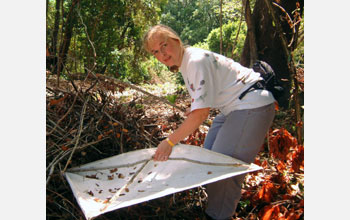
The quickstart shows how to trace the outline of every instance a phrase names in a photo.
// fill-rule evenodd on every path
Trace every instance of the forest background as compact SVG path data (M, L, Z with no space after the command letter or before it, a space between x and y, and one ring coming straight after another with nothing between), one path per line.
M45 8L43 4L37 6L43 10L39 11L35 16L32 14L28 15L28 18L32 18L26 21L25 19L20 22L14 19L14 25L10 27L11 26L5 26L14 33L19 33L14 37L2 36L3 40L2 43L7 42L12 42L17 39L19 39L15 42L22 42L22 39L26 38L28 41L28 39L32 42L37 42L39 43L30 45L30 42L24 41L27 47L22 47L23 43L13 44L16 48L27 48L29 45L29 48L25 50L15 50L21 52L25 57L25 59L21 59L22 61L22 65L15 65L11 62L9 63L12 68L7 68L6 64L2 66L5 67L5 71L9 73L16 67L16 71L21 70L24 74L24 72L28 73L28 70L36 70L32 72L42 72L43 69L45 69L45 56L43 52L39 52L37 56L31 56L31 51L35 51L35 48L40 48L45 49L45 45L43 39L45 35L44 31L42 29L46 26L45 21L46 20L42 21L43 17L45 17L43 12ZM4 101L15 107L15 112L13 108L10 110L3 110L5 111L4 115L11 115L15 114L18 121L24 121L29 120L29 123L21 124L22 128L28 132L22 135L23 139L25 140L22 145L30 146L34 146L38 145L38 139L39 141L39 145L45 145L45 132L41 132L38 136L37 134L33 135L30 131L34 124L40 124L38 119L42 119L41 121L41 125L36 125L39 130L45 130L45 117L45 111L46 107L40 107L42 108L39 112L37 108L33 110L31 106L32 106L33 100L27 99L22 96L28 97L32 94L39 94L39 97L41 97L41 101L34 101L34 103L37 103L37 106L43 106L43 102L42 99L45 94L42 94L42 89L44 85L45 88L45 82L42 75L36 78L43 84L32 84L28 85L38 74L35 76L26 74L22 79L20 83L17 79L17 87L25 88L25 91L29 91L26 94L20 93L21 99L16 99L12 96L10 100L8 96L4 97ZM44 192L45 185L41 183L42 187L35 187L30 184L27 184L28 187L35 189L30 192L26 192L33 196L28 197L35 198L40 197L37 195L41 195L41 203L44 210L45 205L45 190ZM22 161L31 163L31 159L28 161L27 155L36 154L41 155L45 154L43 149L39 150L32 147L24 149L23 148L23 152L28 152L28 154L25 153L26 156L20 156L21 160ZM34 38L30 35L23 35L23 30L28 30L32 27L31 25L33 20L39 23L41 22L41 29L35 30L36 33L41 33L41 35L34 35ZM13 134L10 133L9 130L16 130L8 128L14 128L13 121L7 128L4 132L4 137L10 137L5 139L5 143L10 143L14 138ZM318 208L326 206L325 210L336 206L341 209L343 203L333 203L325 205L326 204L318 204L316 200L311 200L319 205ZM346 135L343 130L336 130L338 131L324 132L324 137L330 136L336 132L337 136L341 136L345 137ZM339 216L343 213L339 212L330 214L328 213L322 213L322 217L317 219L324 219L328 216L330 218L337 218L334 216ZM45 164L45 160L33 166L32 171L36 170L42 170L46 168ZM9 84L7 85L3 84L2 91L10 91L10 85L13 91L13 84ZM335 188L334 191L335 195L339 191L344 194L341 189L345 189L342 187L342 183L339 183L339 187ZM36 174L31 173L29 174L22 174L17 182L21 182L23 176L28 177ZM318 168L310 164L310 168L318 174L321 174ZM323 185L314 184L313 186L318 192L322 192L320 187ZM334 145L340 144L341 146L342 142L339 144L340 139L332 140L332 143L328 143ZM15 78L11 78L11 81L16 81L17 77L16 79L16 74L7 74L7 78L10 75ZM13 179L19 178L18 176L14 176L8 172L5 172L4 176L5 175L13 177ZM316 66L319 64L319 60L313 61L310 57L310 62ZM11 201L15 198L19 198L19 196L6 196L9 200L7 201ZM33 208L28 209L30 205L24 208L29 210L26 215L27 217L29 213L33 213ZM41 215L42 217L45 211L41 210L39 213L35 214L36 218ZM32 64L38 62L33 62L33 58L35 60L41 60L41 66L36 64L34 65ZM13 187L13 181L10 183L5 183L5 185L12 189ZM331 69L327 66L327 69L331 72L338 70L336 66ZM323 139L316 144L318 146L322 146L324 145L324 139ZM313 43L310 42L311 45L316 42L321 42L317 38L313 38ZM328 36L326 32L320 39L323 39L325 43L324 35L328 40ZM311 189L310 188L311 195L315 195L319 194ZM23 100L19 104L15 105L14 100ZM24 214L15 211L10 214L22 215ZM40 176L43 174L38 174L39 178L37 179L46 179L45 176ZM334 172L329 175L336 176L339 174L339 170L338 172ZM321 170L329 171L331 168L327 167L323 167L325 168ZM324 183L332 183L327 179L323 179ZM8 55L13 55L13 50L9 50ZM339 34L338 37L342 39L345 34ZM23 106L25 106L27 113L23 113ZM310 183L316 183L316 180L310 179ZM322 97L314 96L317 100L321 100ZM20 33L18 28L14 29L13 27L22 27ZM37 115L37 117L32 117L28 115L27 116L28 112L31 115ZM14 210L13 206L7 209L8 211ZM312 162L314 162L313 160L321 160L317 158L313 158ZM348 46L347 44L343 45L342 43L343 48ZM3 45L6 50L9 46ZM330 57L329 56L329 60L334 60L334 58ZM332 121L326 120L325 123L329 123ZM24 15L27 11L22 9ZM337 48L341 48L339 44L335 43L335 45L339 45ZM317 133L317 136L320 136L322 133ZM332 51L334 55L338 52ZM10 112L8 111L12 111L12 114L6 114ZM322 27L316 24L315 27ZM314 94L311 90L309 94ZM18 156L17 149L15 155ZM341 12L335 16L341 15ZM314 72L323 72L318 70ZM319 108L318 110L314 112L320 112ZM8 11L7 13L3 13L8 16ZM335 26L339 27L340 23ZM12 93L17 96L16 92ZM63 77L66 77L63 72ZM340 98L334 97L338 100ZM14 38L11 41L10 38ZM319 114L314 113L318 116ZM18 54L16 52L16 57ZM13 60L18 60L17 58ZM311 109L313 107L310 105ZM46 156L41 156L44 158ZM321 162L317 164L322 164ZM323 145L320 142L322 142L323 142ZM344 111L344 115L346 115ZM315 138L316 140L319 138ZM15 187L18 185L14 185ZM312 205L309 207L313 207ZM29 80L22 80L27 79ZM338 88L341 89L342 87ZM6 120L3 121L7 122ZM309 117L312 118L312 116ZM12 187L9 186L12 185ZM20 185L17 186L20 187Z

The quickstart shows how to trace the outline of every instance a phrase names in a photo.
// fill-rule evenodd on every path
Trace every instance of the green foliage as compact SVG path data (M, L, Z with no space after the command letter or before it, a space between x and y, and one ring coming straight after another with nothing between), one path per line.
M148 80L151 78L155 79L152 81L162 82L166 82L175 81L175 74L168 70L167 66L166 66L160 62L153 56L149 56L149 58L142 62L141 63L141 70L148 74L146 75L149 77Z
M167 5L164 6L161 18L161 23L172 27L179 35L185 44L193 45L200 42L204 41L212 30L220 26L220 0L194 0L190 1L186 0L169 0ZM229 1L225 0L223 4L222 12L223 16L222 20L224 24L230 21L235 21L240 18L241 2L240 0Z
M142 104L136 103L135 106L136 109L143 109L146 107Z
M211 50L210 49L206 38L203 42L196 43L196 44L192 46L198 48L199 48L207 50Z
M53 26L54 22L55 10L55 6L53 2L54 1L49 1L48 4L47 13L46 22L47 26L46 31L46 37L48 40L48 37L52 36ZM48 43L49 42L45 43L48 44Z
M180 36L185 43L206 49L212 49L217 43L217 38L209 39L208 35L214 29L219 27L219 6L220 0L195 0L191 1L185 0L158 0L154 1L148 0L121 0L99 1L86 0L80 1L73 9L74 18L72 21L73 31L70 41L70 45L62 77L67 72L72 73L86 73L92 69L95 73L112 75L120 79L136 83L147 81L157 77L162 81L175 81L183 85L181 74L174 74L168 71L167 67L157 61L154 57L150 57L142 48L142 37L149 27L160 22L173 28ZM57 37L57 45L53 45L55 16L56 12L56 1L49 0L47 18L47 45L51 52L53 47L59 49L62 45L67 23L67 15L71 8L73 0L63 1L64 10L60 9L59 26ZM235 26L240 17L241 1L235 0L233 1L223 1L223 24L233 20ZM227 37L225 44L229 45L228 41L232 39L235 32L229 28L225 28ZM243 41L240 37L237 49ZM238 49L234 52L239 53Z
M169 102L173 104L175 104L176 98L177 100L177 95L175 94L169 94L171 95L167 95L166 97Z
M245 36L247 31L246 27L247 26L242 24L240 30L239 29L239 21L235 21L237 22L227 22L229 23L223 25L222 29L223 47L223 55L230 57L234 59L239 59L241 53L243 49ZM210 34L208 36L207 41L209 49L210 50L217 53L220 53L220 28L215 28L217 29L212 30ZM236 42L236 38L238 30L239 30L237 41Z
M147 71L150 72L151 75L158 75L156 76L161 77L164 73L164 72L168 73L169 72L167 67L156 59L154 56L150 56L149 59L144 62L141 63L142 68L146 68Z
M167 5L164 7L162 16L161 17L161 23L167 25L171 27L178 33L180 37L184 42L186 44L192 45L196 43L204 40L212 29L219 26L219 20L217 15L214 10L214 5L218 4L218 0L212 1L196 0L190 1L182 0L169 0Z
M294 51L293 52L294 63L298 66L296 67L304 67L304 32L304 16L302 16L302 18L299 29L299 34L298 45Z
M140 86L147 91L151 93L160 97L164 97L166 98L169 94L169 98L172 94L173 95L178 92L179 86L175 84L177 83L171 82L167 82L163 83L145 84L141 84ZM173 98L175 98L174 96ZM170 99L172 99L171 97Z
M136 59L133 51L130 49L124 48L126 49L120 50L116 50L112 52L112 59L115 61L109 65L108 73L114 76L123 80L128 81L135 83L140 83L146 80L146 81L150 79L148 72L142 65L138 65L135 63Z
M302 41L294 51L293 53L294 57L294 62L297 66L298 67L302 67L303 69L304 65L304 41Z
M142 36L149 26L156 24L159 20L161 12L161 7L167 2L163 0L152 1L148 0L121 0L99 1L86 0L81 2L72 9L75 17L73 24L73 34L71 38L67 62L64 69L72 73L79 72L85 72L92 70L97 73L108 74L130 81L137 83L149 79L147 72L139 65L144 57L144 53L141 47ZM49 48L58 47L63 41L62 37L65 30L65 24L67 13L70 9L72 0L64 1L64 15L60 14L60 24L58 38L58 45L52 45L54 23L55 21L56 5L55 1L49 1L47 21L47 43ZM93 55L95 50L96 56Z
M88 30L90 38L93 43L96 50L97 58L96 62L97 64L96 72L106 72L119 78L131 81L135 83L148 79L148 76L138 64L141 58L139 55L140 47L140 43L143 33L143 26L157 21L157 6L155 2L150 5L146 4L149 1L131 1L116 0L105 2L84 1L81 6L84 13L85 22L90 28ZM92 50L91 46L87 38L81 40L83 41L81 52L87 51L91 54ZM92 67L91 61L92 55L89 59L84 60L85 66ZM145 14L143 12L150 12ZM156 16L149 16L153 14Z
M250 204L250 201L248 200L240 200L239 202L239 206L243 209L247 208Z

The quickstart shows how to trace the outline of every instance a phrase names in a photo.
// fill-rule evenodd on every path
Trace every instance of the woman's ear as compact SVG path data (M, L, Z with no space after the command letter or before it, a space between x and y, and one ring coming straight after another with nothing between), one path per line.
M180 42L180 40L178 39L173 39L176 40L179 44Z

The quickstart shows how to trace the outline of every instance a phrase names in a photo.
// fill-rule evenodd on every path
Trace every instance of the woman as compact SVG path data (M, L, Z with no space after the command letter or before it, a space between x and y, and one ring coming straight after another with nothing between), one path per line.
M249 163L253 162L263 143L266 134L274 119L274 98L268 90L254 90L246 94L243 98L239 99L240 94L253 84L261 79L259 74L248 68L242 66L233 60L212 52L197 48L185 47L177 34L171 28L164 25L155 25L144 35L144 48L174 72L180 71L192 100L191 107L186 113L187 117L180 127L159 144L154 156L154 160L163 161L168 159L174 145L193 133L208 117L210 108L218 108L221 113L215 117L206 137L204 145L206 149L225 154ZM213 219L230 219L234 213L241 196L241 185L244 180L244 174L207 185L208 201L205 215Z

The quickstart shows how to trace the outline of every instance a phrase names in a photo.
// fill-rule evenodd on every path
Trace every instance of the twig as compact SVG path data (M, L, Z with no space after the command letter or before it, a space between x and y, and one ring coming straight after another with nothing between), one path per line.
M132 167L139 164L147 162L148 161L152 159L145 159L133 163L123 164L116 166L110 166L98 168L81 168L77 167L68 169L67 172L75 173L80 172L95 171L107 169L123 168L128 167Z
M82 130L84 118L87 104L88 100L89 102L90 97L89 95L84 103L83 109L81 114L80 123L78 134L77 139L76 137L76 142L74 147L66 164L63 170L64 173L68 166L68 165L71 161L73 155L78 145L80 137Z
M99 140L95 141L82 145L79 147L78 148L78 149L82 149L81 150L87 147L98 143L107 139L109 138L106 137L104 138L103 138Z
M54 191L49 189L50 188L47 188L48 192L49 190L50 192L55 194L67 202L73 207L80 213L83 214L81 210L82 209L77 208L73 203L66 198L60 194Z
M82 91L79 91L73 80L70 80L71 83L73 87L77 94L78 94L83 91L81 90L83 89L79 89Z
M123 130L124 128L124 124L115 119L106 112L103 110L102 112L113 121L119 123L121 126ZM124 152L123 143L123 132L121 132L120 141L120 152L122 153Z
M55 93L56 95L56 91L54 90L57 90L59 92L66 93L64 94L68 93L69 95L70 91L68 91L61 89L57 87L54 89L47 87L45 88L49 90L50 90L50 91Z
M283 7L274 2L271 3L276 6L280 9L285 13L287 18L288 18L289 22L287 23L291 22L289 23L294 25L290 25L292 30L293 30L292 38L289 44L288 43L288 48L291 47L291 46L294 41L294 37L296 32L295 28L295 24L292 23L294 23L289 14Z
M96 80L89 88L85 90L85 93L87 93L97 84L98 80L97 78Z
M50 91L50 92L55 94L56 96L57 92L56 91L46 86L46 89Z
M55 162L51 167L51 168L46 181L46 184L47 186L50 180L55 167L55 163L56 164Z
M254 206L254 208L252 209L244 220L246 220L251 219L249 217L257 207L258 206Z
M46 184L47 186L51 178L54 168L59 162L60 161L67 155L68 155L68 152L64 152L62 156L53 163L50 164L52 164L51 167L50 172L48 176L46 182Z
M46 172L51 166L52 168L53 164L55 164L57 160L64 152L62 151L57 154L57 155L51 162L46 169Z
M55 125L53 129L47 134L45 135L47 136L51 135L56 129L59 124L62 120L66 118L66 116L70 113L73 108L77 98L78 94L78 92L74 98L73 102L71 106L62 118L60 119L59 120Z
M289 200L280 200L282 201L277 201L270 204L273 205L278 205L286 203L290 203L293 201Z
M201 164L201 165L218 166L226 166L239 167L243 166L244 167L249 167L249 165L247 165L239 163L221 163L205 162L191 159L180 157L182 158L170 158L172 157L168 158L168 160L181 161L179 160L184 161L185 161L193 163Z
M280 24L277 19L273 9L269 1L270 0L264 0L266 5L267 5L269 11L276 26L277 31L280 37L282 44L282 48L284 53L287 59L289 57L290 53L288 49L287 41L284 35L283 34L282 28ZM293 74L295 72L294 70Z
M151 140L148 136L144 135L144 136L148 141L156 146L157 144ZM147 134L147 135L151 136L152 139L152 135L147 131L143 129L141 130ZM138 127L141 131L140 127L141 127L136 121L135 123Z
M68 155L72 150L73 149L70 149L64 152L62 150L51 162L46 169L46 170L50 169L50 174L48 175L47 182L47 184L52 173L51 171L55 165ZM95 141L82 145L76 149L82 150L89 146L96 144L102 141L107 139L108 138L103 138L100 140Z
M67 172L75 173L80 172L96 171L100 170L120 168L130 167L143 163L147 162L153 159L154 158L149 158L151 159L146 159L138 161L133 163L123 164L116 166L109 166L97 168L79 168L79 167L68 169ZM169 160L178 161L185 161L198 164L212 166L221 166L238 167L242 166L249 167L251 166L249 164L233 163L221 163L205 162L191 159L180 157L182 158L177 158L171 157L167 159Z
M79 15L80 20L84 27L85 33L90 44L93 50L94 61L94 65L92 69L89 71L92 72L94 68L95 68L97 63L96 62L96 51L92 41L91 40L88 33L87 28L87 27L84 22L80 13L80 4L78 8L77 6L78 17Z
M106 210L111 203L117 200L117 199L120 195L121 192L125 189L131 184L132 184L132 183L136 177L143 169L152 159L153 158L149 159L136 171L136 172L133 176L127 183L128 184L126 184L118 190L108 202L100 211L102 211Z
M65 132L65 130L63 129L53 121L50 119L48 119L49 122L53 124L56 128L59 128L57 129L61 131L57 131L60 135L64 136L64 134L60 132ZM49 126L48 124L47 126Z
M269 131L267 131L267 144L268 152L270 152L270 144L269 141L270 143L270 138Z

